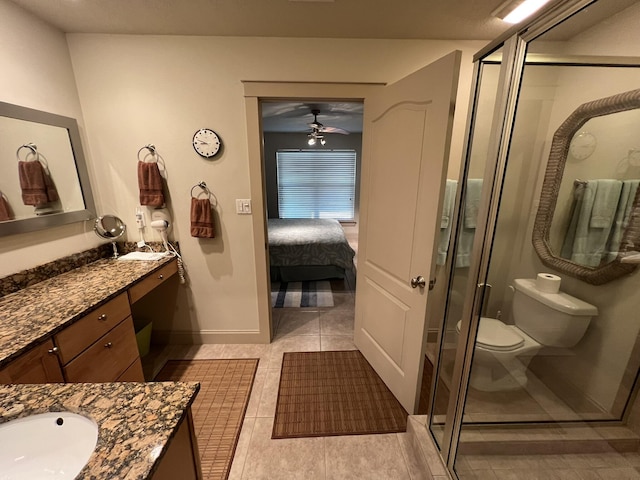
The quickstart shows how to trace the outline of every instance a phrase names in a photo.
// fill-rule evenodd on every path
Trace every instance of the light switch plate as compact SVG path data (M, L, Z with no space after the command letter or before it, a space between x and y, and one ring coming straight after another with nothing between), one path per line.
M249 199L236 199L236 213L239 214L250 214L252 213L251 204L251 200Z

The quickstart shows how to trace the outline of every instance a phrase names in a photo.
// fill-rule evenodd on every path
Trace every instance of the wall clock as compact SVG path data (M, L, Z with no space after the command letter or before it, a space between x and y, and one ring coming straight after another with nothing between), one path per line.
M221 140L217 133L210 129L206 128L202 128L195 132L193 139L193 146L196 152L201 156L205 158L211 158L218 154L221 148L222 144Z
M575 134L570 143L569 149L571 156L579 160L587 159L594 151L597 143L596 138L594 135L588 132L583 131Z

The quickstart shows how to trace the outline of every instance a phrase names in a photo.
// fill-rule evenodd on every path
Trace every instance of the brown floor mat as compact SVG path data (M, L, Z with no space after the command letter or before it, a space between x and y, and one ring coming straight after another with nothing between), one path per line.
M167 362L154 381L199 381L201 388L192 406L193 419L201 462L203 478L207 480L220 479L225 480L228 476L246 410L258 363L258 359L240 359L226 360L174 360Z
M406 432L407 413L359 351L351 351L284 353L272 438L282 438Z

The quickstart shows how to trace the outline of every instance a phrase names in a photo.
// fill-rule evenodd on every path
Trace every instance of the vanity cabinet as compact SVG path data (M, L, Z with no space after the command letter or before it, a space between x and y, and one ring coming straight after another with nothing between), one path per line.
M170 277L176 274L178 270L177 263L175 260L169 263L131 287L128 291L129 297L129 302L132 304L136 302L164 282Z
M149 294L178 272L177 262L173 259L151 273L131 279L127 289L119 288L120 293L56 333L34 341L44 340L35 347L19 356L0 369L0 383L63 383L145 382L142 365L139 354L134 324L156 314L154 296ZM102 279L98 270L93 278L87 279L86 272L80 282L76 280L71 286L77 290L76 297L82 298L80 288L91 290L91 282L101 286ZM158 288L157 293L165 297L166 291ZM30 313L26 320L34 321ZM44 295L40 301L47 301Z
M156 471L151 478L151 480L173 480L179 478L182 480L201 480L203 477L200 462L196 437L192 418L191 407L187 411L187 418L183 421L171 442Z
M58 353L60 360L63 365L67 364L87 348L132 314L126 293L123 293L99 307L83 317L54 336L54 340L59 349Z
M15 359L0 371L0 383L5 384L55 383L64 382L63 375L57 358L55 354L54 345L50 338L43 343L33 348Z
M106 334L93 343L74 359L63 366L64 375L67 382L80 383L114 382L135 362L140 363L133 325L131 318L128 317ZM144 377L137 380L144 381ZM61 351L65 348L61 346Z

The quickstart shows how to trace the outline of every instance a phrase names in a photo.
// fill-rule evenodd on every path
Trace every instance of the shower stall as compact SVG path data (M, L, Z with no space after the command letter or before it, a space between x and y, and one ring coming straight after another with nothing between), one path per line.
M640 2L616 0L572 0L555 3L526 26L517 27L476 54L473 93L464 158L457 175L448 175L438 253L438 279L429 308L425 371L432 371L427 408L427 426L453 478L480 478L480 469L493 479L496 459L521 459L521 471L545 471L535 478L557 478L553 471L568 468L561 461L566 455L613 452L631 460L640 445L640 404L635 400L640 363L640 274L635 270L640 260L640 37ZM559 311L570 323L583 322L570 341L554 315ZM543 272L551 280L550 290L536 277ZM535 328L521 327L521 319L536 323Z

